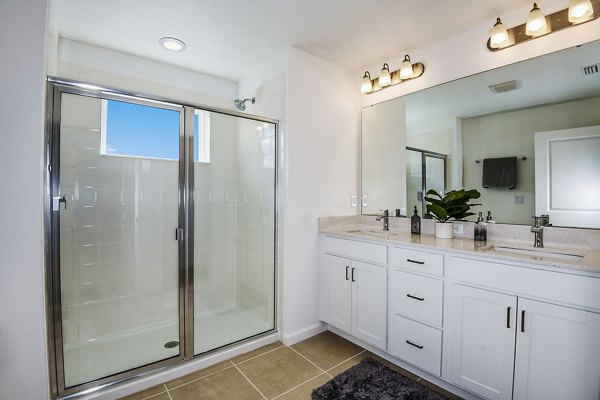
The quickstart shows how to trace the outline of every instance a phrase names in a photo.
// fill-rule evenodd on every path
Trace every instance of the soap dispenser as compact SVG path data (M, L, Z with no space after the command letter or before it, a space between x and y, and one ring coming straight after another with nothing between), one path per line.
M479 242L488 240L487 239L487 225L483 218L482 213L483 212L479 212L479 215L476 223L474 227L474 240Z
M421 228L421 219L418 214L417 207L418 206L414 206L414 213L412 217L411 218L411 233L416 234L420 234Z
M491 211L488 210L487 213L486 221L484 222L488 223L492 223L492 224L496 222L493 219ZM482 214L480 213L479 213L480 215Z

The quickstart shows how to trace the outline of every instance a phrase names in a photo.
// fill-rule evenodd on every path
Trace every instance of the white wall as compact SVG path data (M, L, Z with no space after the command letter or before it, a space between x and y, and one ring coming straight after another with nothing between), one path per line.
M49 35L50 41L54 46L49 45L49 51L53 51L48 57L49 75L131 91L137 93L169 98L194 104L229 109L234 109L233 101L237 93L237 83L229 80L209 75L204 73L101 47L62 38L57 40L54 36Z
M43 239L43 136L45 96L45 37L47 6L47 0L0 1L0 52L2 59L0 63L0 89L2 93L0 97L0 134L2 142L0 150L0 219L2 226L0 233L0 268L2 275L0 281L0 379L1 397L7 399L48 399L47 353L45 342L46 334L44 300L45 295L43 265L44 244Z
M357 136L359 119L358 94L352 74L341 67L330 63L295 48L289 48L289 63L287 101L286 162L286 185L284 219L285 247L284 251L283 316L284 321L283 338L286 343L295 342L319 327L319 254L318 217L354 214L357 210L351 207L350 198L356 191Z

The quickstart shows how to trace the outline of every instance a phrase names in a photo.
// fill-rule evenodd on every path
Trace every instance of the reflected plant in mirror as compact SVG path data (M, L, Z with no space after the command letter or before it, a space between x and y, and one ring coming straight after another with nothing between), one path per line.
M470 212L471 207L481 205L481 203L474 204L469 202L473 199L477 199L481 196L480 192L474 189L470 190L463 189L456 191L454 190L444 194L444 197L436 191L432 189L427 192L425 199L427 202L426 209L438 222L445 223L450 220L460 221L476 213Z
M600 228L600 149L600 47L599 40L449 82L367 107L362 110L361 155L361 179L362 193L369 201L362 209L362 214L374 214L381 209L399 209L412 210L415 205L422 216L426 210L424 194L432 189L440 193L467 187L482 193L479 201L492 211L498 223L530 225L532 215L549 214L554 226ZM483 159L517 158L515 185L483 187Z

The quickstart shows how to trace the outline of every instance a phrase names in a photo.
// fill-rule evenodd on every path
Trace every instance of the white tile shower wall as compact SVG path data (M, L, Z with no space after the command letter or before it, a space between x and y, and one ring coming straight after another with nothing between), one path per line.
M211 113L210 120L210 163L194 163L194 225L195 229L194 244L195 253L194 268L194 291L195 305L194 314L199 315L236 305L236 293L235 289L237 254L236 232L237 228L236 213L237 189L237 126L234 118L219 114Z
M238 305L251 313L266 325L270 325L274 317L274 305L275 221L275 155L276 151L275 124L246 120L240 120L238 126L238 221L238 236L237 289Z
M82 342L176 319L178 315L178 246L173 235L178 223L178 162L174 161L100 155L100 99L64 94L62 106L61 137L61 192L68 196L67 210L61 213L61 264L63 329L66 346L73 346Z

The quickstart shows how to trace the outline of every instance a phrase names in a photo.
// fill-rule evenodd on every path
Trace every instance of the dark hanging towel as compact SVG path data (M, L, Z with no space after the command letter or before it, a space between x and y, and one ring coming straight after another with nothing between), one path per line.
M496 187L507 187L510 189L515 189L517 182L517 157L505 157L503 158L487 158L483 160L482 186L485 188Z

